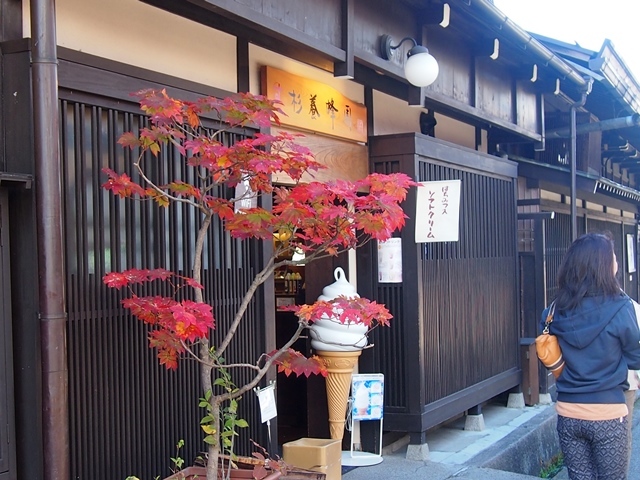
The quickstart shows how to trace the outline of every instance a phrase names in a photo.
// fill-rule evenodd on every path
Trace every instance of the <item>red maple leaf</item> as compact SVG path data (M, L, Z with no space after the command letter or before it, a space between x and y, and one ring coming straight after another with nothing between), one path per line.
M328 373L324 361L319 357L315 356L308 358L296 350L290 348L281 353L274 362L277 366L278 372L283 373L287 376L294 374L298 376L303 375L307 377L313 374L319 374L326 377ZM273 356L277 353L277 349L268 354L268 358Z
M201 338L208 338L209 329L214 327L214 321L212 313L212 308L209 304L194 302L189 300L185 300L179 304L175 304L170 308L173 315L174 323L172 327L179 339L193 342Z
M165 297L155 296L139 297L134 294L131 298L122 300L122 305L126 308L130 310L132 314L145 323L154 324L159 324L165 328L172 323L171 308L178 303L174 299Z
M147 271L147 276L150 281L155 280L167 280L173 276L174 276L174 273L168 270L161 268L150 270Z
M112 272L107 274L103 278L103 283L111 288L120 288L129 284L127 277L124 273L118 272Z
M342 323L360 323L370 327L376 324L384 326L388 325L392 316L385 306L361 297L350 297L340 296L330 301L317 301L313 304L309 305L299 305L280 307L280 311L289 311L294 313L301 320L308 324L312 323L322 317L335 318Z
M142 197L145 197L145 189L138 184L132 181L130 177L125 173L119 175L109 168L103 168L102 171L108 175L109 179L101 186L105 189L111 191L115 194L123 198L132 196L132 195L136 194Z
M149 335L149 347L158 349L158 355L159 363L168 369L175 370L177 369L179 356L184 352L184 348L178 339L170 332L161 328L160 330L153 330Z

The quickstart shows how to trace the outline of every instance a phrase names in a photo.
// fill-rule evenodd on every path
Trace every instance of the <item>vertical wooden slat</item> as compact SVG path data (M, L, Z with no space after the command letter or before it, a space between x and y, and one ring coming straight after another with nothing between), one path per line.
M426 404L437 401L518 365L518 327L515 321L517 299L513 285L516 257L514 235L515 204L512 179L497 178L424 161L419 164L419 181L461 179L460 240L444 244L426 244L421 248L423 303L421 307L424 317L419 319L424 325L423 347L427 357L425 385ZM406 411L408 400L399 393L406 391L400 383L406 376L406 367L401 358L393 357L395 347L374 349L376 364L391 380L394 386L385 393L385 407L394 411ZM378 292L379 300L389 308L396 318L402 318L402 301L389 294L389 290L401 291L402 284L395 286L379 285ZM376 171L390 173L393 169L392 162L376 162ZM389 337L402 338L403 332L395 322L388 332ZM490 362L483 361L486 351L497 352Z
M148 329L127 314L120 305L123 293L106 289L100 280L106 272L128 268L178 268L188 275L195 229L201 220L198 215L179 206L161 210L148 203L121 200L100 189L105 179L100 169L107 167L134 175L130 168L133 152L126 151L116 144L123 131L136 131L148 121L142 116L106 107L98 107L64 99L60 102L62 159L65 176L64 197L68 303L69 387L72 479L110 480L134 474L144 479L167 475L177 440L184 438L186 445L181 455L190 462L204 449L198 422L203 413L198 409L199 379L197 364L185 361L177 372L168 372L158 366L154 352L148 349ZM251 278L256 248L250 248L228 237L217 222L207 243L204 279L206 296L215 306L218 336L228 327ZM247 311L247 320L231 350L228 361L254 361L263 348L259 324L266 316L254 302ZM255 395L248 395L241 402L241 416L253 420L250 430L239 443L237 452L250 454L249 436L265 444L266 434L260 423ZM153 170L159 179L186 178L187 170L174 150L165 152L172 163L167 170ZM151 285L137 293L167 294L167 286ZM238 373L238 383L246 381L248 373ZM225 138L230 141L243 137L231 134Z

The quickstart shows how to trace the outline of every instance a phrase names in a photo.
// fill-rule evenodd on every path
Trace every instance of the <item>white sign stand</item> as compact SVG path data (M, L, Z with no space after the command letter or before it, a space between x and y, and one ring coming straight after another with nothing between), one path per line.
M271 444L271 438L270 419L277 417L277 406L275 398L275 383L271 382L269 385L261 389L256 387L254 390L258 398L261 414L262 423L266 423L267 425L269 441Z
M377 420L380 425L378 453L365 452L361 451L354 451L354 436L351 434L351 440L350 451L342 451L342 465L347 466L368 466L377 464L382 462L383 406L384 382L384 374L352 374L350 410L349 414L350 426L350 430L353 431L353 422Z

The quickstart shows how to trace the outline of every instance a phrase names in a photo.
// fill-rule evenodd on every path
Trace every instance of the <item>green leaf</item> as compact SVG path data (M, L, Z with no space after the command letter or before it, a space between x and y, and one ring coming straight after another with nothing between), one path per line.
M241 428L245 428L249 426L248 422L247 421L243 419L240 419L236 421L236 426Z
M206 424L210 423L214 421L214 418L210 415L208 415L202 418L200 423L203 424L207 423Z
M212 435L207 435L203 440L204 442L210 445L215 445L216 441L214 436Z

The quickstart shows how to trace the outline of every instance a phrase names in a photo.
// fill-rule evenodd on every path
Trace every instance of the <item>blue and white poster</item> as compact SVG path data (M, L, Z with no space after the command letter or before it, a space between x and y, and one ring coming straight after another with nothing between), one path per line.
M352 395L353 399L352 406L352 419L361 421L364 420L381 420L383 417L384 374L354 374L352 377Z

